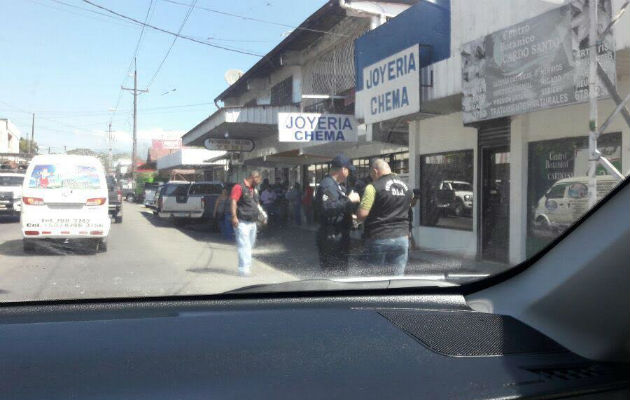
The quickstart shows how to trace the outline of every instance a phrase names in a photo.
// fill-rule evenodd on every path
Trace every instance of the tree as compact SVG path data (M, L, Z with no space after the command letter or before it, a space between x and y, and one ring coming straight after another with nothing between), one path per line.
M19 152L22 153L29 153L29 149L32 152L32 153L37 154L39 149L37 142L33 141L32 144L32 148L28 149L30 144L31 144L31 140L23 138L20 138L19 143Z

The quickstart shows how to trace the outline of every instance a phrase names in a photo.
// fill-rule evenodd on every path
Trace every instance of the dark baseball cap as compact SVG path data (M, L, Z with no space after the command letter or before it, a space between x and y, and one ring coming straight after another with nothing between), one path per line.
M335 168L339 168L343 167L348 168L351 172L355 172L356 169L349 158L342 154L338 154L335 158L334 157L331 163L331 166Z

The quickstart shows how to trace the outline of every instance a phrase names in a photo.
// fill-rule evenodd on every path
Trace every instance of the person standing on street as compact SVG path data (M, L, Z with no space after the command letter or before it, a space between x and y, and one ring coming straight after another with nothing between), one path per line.
M257 231L257 224L259 209L259 196L256 187L261 181L261 176L259 171L254 170L244 179L242 183L234 185L231 192L231 203L232 225L236 232L236 236L238 256L238 265L239 275L243 276L247 276L251 273L252 255L252 250L255 244Z
M325 271L336 270L346 270L348 265L348 256L350 244L350 232L352 225L354 205L360 201L360 197L355 191L347 195L343 186L351 171L355 170L350 160L343 155L338 155L332 161L329 175L323 178L317 190L315 202L318 209L319 221L319 227L316 238L321 269Z
M301 199L302 195L301 191L302 192L300 184L297 181L292 189L287 195L288 200L289 200L294 221L297 226L301 226L302 222L302 203Z
M302 199L302 203L304 211L306 218L307 225L312 225L313 221L313 196L314 198L313 188L307 183Z
M404 275L408 258L409 238L409 221L408 217L412 194L407 185L395 174L391 170L387 162L382 159L377 159L372 162L370 173L373 183L366 186L363 198L359 206L357 217L360 221L365 221L364 226L366 239L365 248L365 259L372 265L383 269L393 267L395 275Z

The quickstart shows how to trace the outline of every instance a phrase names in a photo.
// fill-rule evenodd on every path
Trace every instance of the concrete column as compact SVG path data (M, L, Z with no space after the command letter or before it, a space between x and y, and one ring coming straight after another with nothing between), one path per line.
M420 128L420 121L411 121L408 128L409 136L408 140L409 146L409 179L410 189L419 188L420 177L419 176L420 169L419 160ZM414 209L414 218L413 222L414 230L414 234L417 238L416 228L419 224L420 202Z
M511 124L510 157L510 193L509 262L512 264L518 264L526 258L527 219L527 189L528 167L528 134L530 127L530 118L529 114L524 114L513 118Z

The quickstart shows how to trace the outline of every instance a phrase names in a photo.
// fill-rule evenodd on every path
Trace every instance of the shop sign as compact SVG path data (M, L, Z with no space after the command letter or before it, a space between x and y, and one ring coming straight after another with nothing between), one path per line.
M244 152L250 152L254 150L255 146L254 142L249 139L227 139L213 138L209 138L204 141L204 145L206 149L216 151Z
M581 1L573 1L568 4L468 43L464 44L462 51L462 99L463 119L465 123L508 116L588 101L589 30L588 3ZM616 81L614 42L613 34L610 30L596 48L598 61L612 82ZM612 17L611 0L599 0L599 26L607 26ZM608 93L600 80L598 86L598 96L605 97Z
M173 150L177 150L181 149L182 145L182 138L177 138L175 139L152 139L152 148L160 150L163 149Z
M356 113L364 118L365 123L374 123L420 112L420 62L419 45L414 45L368 66L363 69L363 87L361 91L356 92L356 108L361 110Z
M301 113L278 113L278 120L279 142L286 142L357 142L358 138L357 129L357 123L353 115L337 114Z

